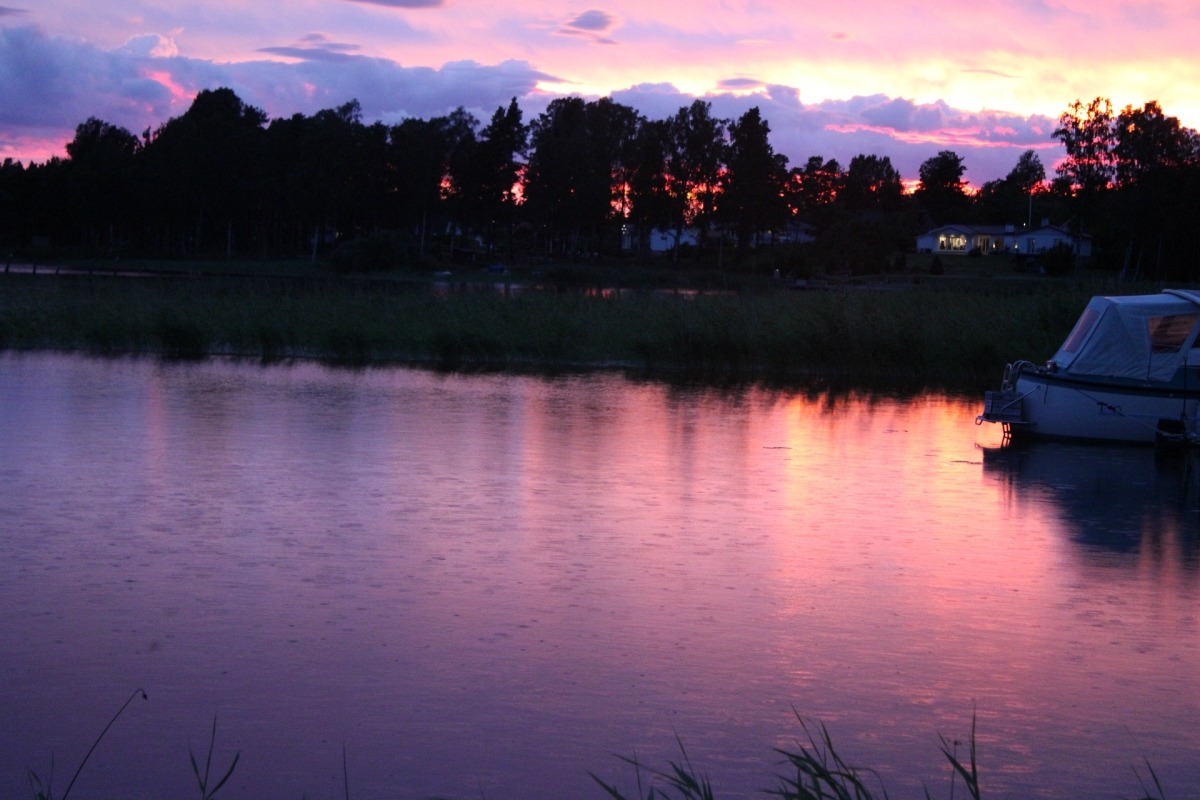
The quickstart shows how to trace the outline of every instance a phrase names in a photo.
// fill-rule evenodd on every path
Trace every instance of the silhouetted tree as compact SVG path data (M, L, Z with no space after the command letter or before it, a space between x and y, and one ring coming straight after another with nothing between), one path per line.
M588 103L589 115L593 137L597 140L599 152L604 153L610 162L611 174L611 201L616 220L622 222L628 217L631 205L630 195L630 185L638 157L637 139L645 118L632 107L618 103L607 97Z
M900 209L903 203L903 188L902 177L892 164L889 157L860 154L852 158L837 196L839 204L848 211L859 213L866 211L895 211Z
M29 209L29 205L25 198L27 184L24 165L8 156L0 164L0 260L6 265L16 246L24 242L28 236L24 218Z
M790 172L786 192L786 198L793 218L809 225L818 233L828 228L833 220L835 204L845 181L845 174L836 159L825 160L820 156L811 156L803 168L795 167Z
M1114 141L1112 147L1117 185L1123 187L1131 185L1152 172L1195 164L1200 158L1200 138L1194 130L1183 127L1177 118L1166 116L1156 101L1146 102L1140 110L1126 105L1114 122Z
M1019 193L1027 194L1042 190L1046 177L1045 168L1035 150L1030 149L1023 152L1016 164L1004 180Z
M639 118L633 110L607 100L587 102L577 97L555 99L531 125L531 153L524 183L527 213L534 223L549 233L553 249L568 252L598 251L609 221L613 218L624 189L615 182L628 180L625 172Z
M887 157L860 154L852 158L836 194L836 203L828 225L819 235L816 246L825 262L855 275L882 272L890 270L896 253L911 248L917 227L903 192L901 176Z
M1093 194L1107 187L1114 177L1114 152L1115 137L1111 103L1108 99L1097 97L1085 107L1080 100L1075 100L1059 118L1059 124L1052 135L1061 142L1066 152L1066 159L1055 169L1059 176L1066 178L1077 191L1086 194Z
M371 239L343 262L385 269L399 254L417 253L433 218L440 229L478 235L492 249L499 231L511 234L522 217L539 222L563 251L593 252L606 247L618 223L629 226L639 247L653 228L705 230L715 215L737 230L740 245L776 225L785 200L791 219L810 223L819 237L805 263L827 263L859 272L886 268L911 241L916 211L888 157L860 154L846 168L817 156L785 175L786 158L770 149L768 124L756 107L733 123L713 117L709 103L698 100L667 119L649 120L611 100L555 100L532 126L533 148L525 165L529 135L516 100L498 109L484 129L463 109L429 120L411 119L393 127L364 123L357 100L315 113L270 121L228 88L200 91L186 113L138 136L94 117L79 125L64 157L25 167L8 159L0 165L0 251L46 240L92 251L110 245L155 256L250 253L282 255L310 252L333 237ZM1200 137L1152 101L1114 115L1108 100L1068 105L1052 135L1068 153L1049 185L1036 151L1027 150L1004 179L983 185L973 210L988 221L1030 219L1033 199L1039 215L1091 232L1096 263L1144 276L1193 279L1200 274L1200 259L1191 240L1192 221L1200 215ZM961 214L963 159L943 150L922 164L919 200L943 219Z
M544 112L531 122L530 142L531 150L524 186L527 213L534 223L547 233L550 247L560 252L575 251L579 248L583 228L590 222L594 227L597 216L606 216L609 197L609 170L597 175L586 115L586 103L580 96L554 99Z
M775 153L769 141L770 126L762 119L758 107L754 107L729 126L729 143L725 158L726 167L718 200L719 217L736 231L739 250L746 250L757 233L778 229L787 222L788 210L784 190L787 179L786 157Z
M321 245L377 229L393 206L394 176L387 157L387 130L382 124L362 125L360 103L353 100L336 108L321 110L309 118L302 115L272 122L264 137L263 162L270 176L259 195L267 217L282 212L283 228L289 232L290 249L298 247L316 257ZM277 232L280 228L277 220L269 226Z
M691 105L681 108L673 118L668 121L664 171L666 179L667 194L671 201L671 216L678 243L686 226L693 225L699 228L702 242L709 221L715 208L715 197L718 190L724 152L726 121L712 117L710 103L696 99Z
M424 256L431 215L435 215L442 202L446 183L449 177L451 160L464 141L474 141L474 130L477 123L471 115L460 107L449 115L426 120L411 118L392 128L389 138L389 160L394 171L398 210L401 226L417 231L419 253Z
M671 193L665 167L669 146L669 123L665 120L648 120L639 126L634 143L634 153L629 172L628 183L628 220L634 230L638 250L643 247L647 236L655 229L665 229L676 230L676 202Z
M309 143L312 137L310 118L296 113L290 118L272 120L265 134L263 170L267 178L259 189L264 217L264 246L267 252L288 257L306 253L315 259L320 241L320 231L323 214L321 190L310 162L313 149Z
M920 164L919 171L920 182L915 193L918 202L926 213L938 224L964 219L970 204L962 178L965 168L962 158L952 151L944 150Z
M488 252L492 252L496 230L511 231L518 199L517 186L522 168L519 158L526 152L528 130L522 121L522 114L514 97L507 108L497 108L490 122L473 141L465 138L450 163L450 171L459 219L468 227L484 233Z
M73 140L66 145L70 193L64 200L71 203L71 217L79 227L79 243L94 249L102 243L110 247L129 236L126 228L137 216L133 207L134 195L134 159L141 146L139 139L127 130L92 117L77 127Z
M254 190L261 184L257 171L263 163L261 153L266 115L261 110L246 104L229 88L200 91L187 112L161 126L146 146L148 177L149 208L154 209L160 224L161 245L173 250L172 242L178 241L179 253L189 255L204 251L230 253L235 240L235 224L246 220L254 203Z
M1112 225L1125 239L1123 266L1131 277L1146 276L1164 279L1184 279L1196 276L1198 263L1192 227L1200 211L1200 138L1194 130L1183 127L1177 118L1167 116L1156 101L1137 109L1126 105L1114 123L1116 174L1116 206L1121 210L1114 215Z
M1059 192L1069 193L1074 210L1071 221L1075 233L1082 234L1094 230L1103 234L1104 239L1094 240L1093 247L1103 250L1115 237L1116 230L1110 222L1115 221L1110 197L1106 194L1115 176L1115 134L1112 107L1109 99L1097 97L1086 106L1077 98L1060 116L1059 124L1053 133L1066 150L1066 157L1056 168L1057 179L1055 185Z
M1021 222L1032 223L1033 199L1036 195L1047 195L1048 189L1045 183L1046 172L1037 153L1033 149L1024 151L1013 168L1005 178L984 183L975 201L981 219L991 222L1004 222L1010 224Z

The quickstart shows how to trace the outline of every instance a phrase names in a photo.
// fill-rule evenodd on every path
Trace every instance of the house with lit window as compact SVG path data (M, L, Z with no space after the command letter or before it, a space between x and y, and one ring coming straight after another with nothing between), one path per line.
M1044 220L1039 228L1009 225L946 225L931 230L915 238L917 252L952 255L966 255L974 252L983 255L1003 254L1025 256L1033 256L1047 251L1059 245L1067 245L1079 258L1088 258L1091 254L1091 236L1074 234L1062 227L1051 225Z

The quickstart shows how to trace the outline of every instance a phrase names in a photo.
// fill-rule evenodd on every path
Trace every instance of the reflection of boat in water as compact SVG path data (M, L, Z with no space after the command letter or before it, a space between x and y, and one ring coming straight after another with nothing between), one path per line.
M1092 298L1066 340L1051 360L1040 366L1022 360L1007 365L1000 391L986 392L984 412L976 420L1000 423L1011 438L1044 438L1144 443L1167 442L1200 443L1200 291L1167 290L1155 295Z
M1041 497L1061 513L1081 544L1124 552L1136 550L1141 545L1170 537L1179 539L1180 557L1193 568L1200 566L1200 453L1190 450L1145 448L1116 445L1091 445L1062 442L1040 442L983 449L984 475L1013 487L1015 493L1036 502Z

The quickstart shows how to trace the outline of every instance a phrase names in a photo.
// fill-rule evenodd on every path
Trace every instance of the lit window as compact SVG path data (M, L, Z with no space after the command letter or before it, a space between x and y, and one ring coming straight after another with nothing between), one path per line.
M1147 318L1148 331L1150 336L1152 352L1157 353L1169 353L1178 351L1187 339L1200 315L1194 314L1181 314Z

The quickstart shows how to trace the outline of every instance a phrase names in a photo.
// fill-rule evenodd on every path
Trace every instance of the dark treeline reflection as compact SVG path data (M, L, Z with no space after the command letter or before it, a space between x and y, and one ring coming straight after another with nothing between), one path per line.
M651 119L610 99L559 98L528 122L515 99L483 122L461 108L441 117L407 119L396 125L363 122L357 100L307 116L271 119L226 88L201 91L187 112L139 135L94 117L78 125L65 157L27 165L7 159L0 167L0 258L47 253L83 256L289 258L333 255L335 267L362 270L443 263L457 257L520 260L648 252L653 235L675 254L719 251L723 267L785 268L797 277L832 271L870 274L896 268L918 232L946 223L1024 224L1049 222L1092 237L1094 266L1135 271L1141 277L1192 278L1200 271L1189 224L1200 211L1200 137L1152 102L1115 112L1105 98L1070 104L1052 135L1067 153L1050 178L1035 149L1023 152L1008 175L968 192L963 157L943 149L921 164L918 186L910 193L887 156L859 154L845 164L816 154L793 166L769 144L770 125L754 107L735 120L715 118L709 103L698 100L666 119ZM780 251L786 243L787 259L743 258L753 251Z

